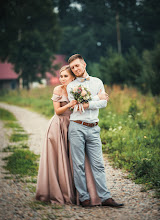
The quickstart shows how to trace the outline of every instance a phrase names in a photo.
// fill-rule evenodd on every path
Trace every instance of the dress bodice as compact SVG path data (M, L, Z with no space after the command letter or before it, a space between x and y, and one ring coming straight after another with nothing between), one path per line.
M62 96L54 94L53 95L51 99L52 100L56 102L60 102L60 106L62 107L66 105L68 103L69 103L68 97L64 95L60 95ZM62 114L57 116L60 116L58 117L65 116L70 116L71 112L72 113L70 109L69 108Z

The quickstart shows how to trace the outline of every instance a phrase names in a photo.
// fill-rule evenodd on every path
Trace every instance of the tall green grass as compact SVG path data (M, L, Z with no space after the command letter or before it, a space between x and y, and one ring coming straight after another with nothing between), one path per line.
M53 87L48 87L46 88L29 90L26 90L4 91L1 93L0 100L1 102L5 102L9 104L13 104L31 109L32 110L42 114L48 117L52 116L54 113L54 111L52 101L51 99L53 91Z
M138 183L143 183L149 188L154 188L157 192L157 196L160 196L160 155L160 97L154 97L150 95L146 96L143 95L135 89L125 87L122 89L118 86L114 86L111 88L106 86L106 91L109 93L110 97L107 108L101 109L99 117L100 121L99 124L101 128L101 137L103 145L103 151L107 153L112 162L115 167L125 168L129 172L131 177ZM51 117L54 113L52 101L50 100L53 88L49 87L47 88L30 90L29 92L24 90L20 91L9 92L0 97L0 100L12 104L28 107L49 117Z
M130 172L130 177L135 180L136 183L141 183L145 184L147 189L151 189L152 188L156 189L157 196L160 196L160 101L158 97L154 98L150 96L144 96L140 94L135 90L126 89L126 91L118 89L118 86L111 94L111 106L108 102L108 108L100 110L100 117L101 137L103 145L103 151L107 153L112 162L115 167L122 168Z

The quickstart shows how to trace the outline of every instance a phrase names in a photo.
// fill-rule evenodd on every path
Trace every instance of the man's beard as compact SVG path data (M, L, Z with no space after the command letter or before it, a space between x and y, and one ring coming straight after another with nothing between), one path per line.
M77 77L83 77L84 73L85 75L86 70L84 69L83 73Z

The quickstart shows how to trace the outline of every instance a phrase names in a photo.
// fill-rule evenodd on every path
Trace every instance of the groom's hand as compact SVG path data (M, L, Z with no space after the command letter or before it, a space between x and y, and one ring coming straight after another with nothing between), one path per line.
M86 109L89 107L89 103L83 103L83 108Z
M109 96L106 92L102 92L102 90L100 90L98 94L99 99L101 100L105 100L109 101Z

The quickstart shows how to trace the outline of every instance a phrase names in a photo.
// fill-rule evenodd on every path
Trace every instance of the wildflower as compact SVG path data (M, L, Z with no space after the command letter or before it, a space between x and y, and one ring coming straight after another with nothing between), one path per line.
M122 128L122 126L118 126L118 130L121 130Z
M147 138L147 136L144 136L144 138Z

